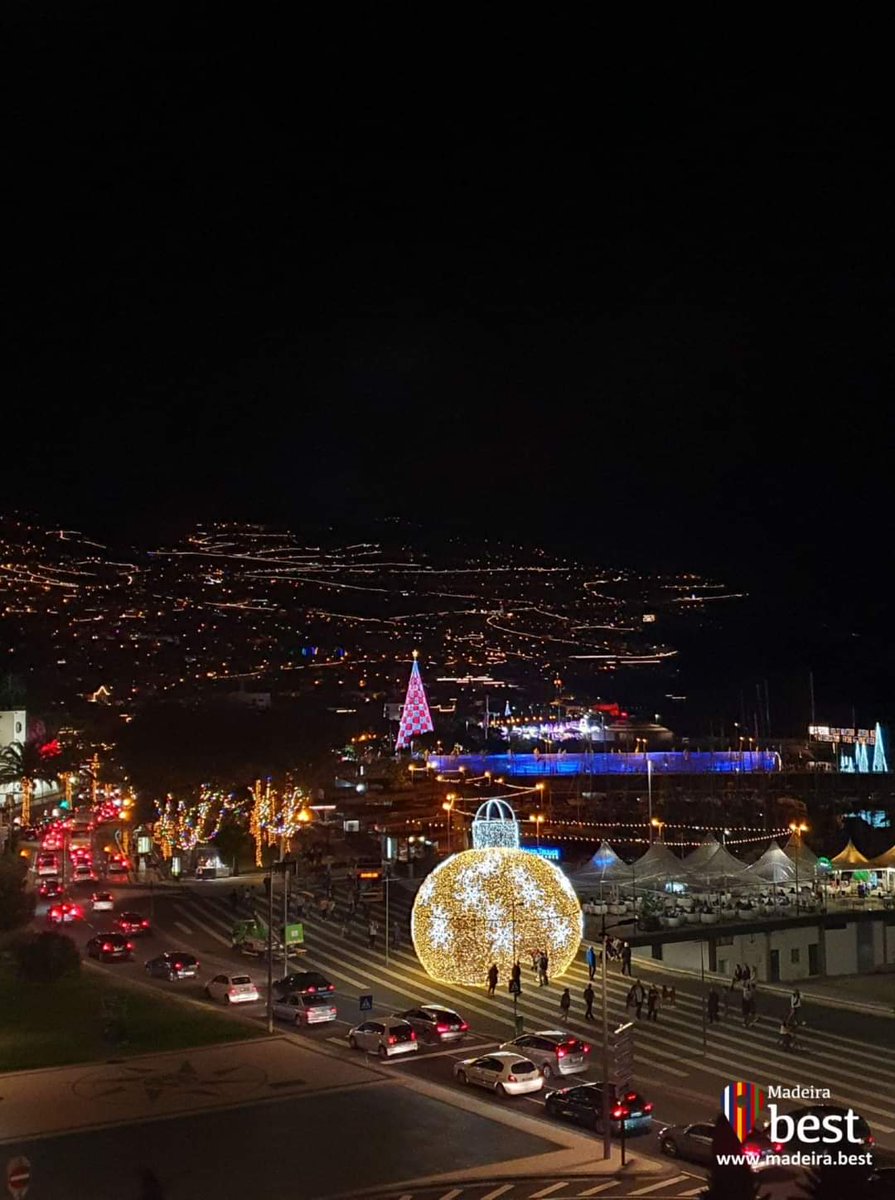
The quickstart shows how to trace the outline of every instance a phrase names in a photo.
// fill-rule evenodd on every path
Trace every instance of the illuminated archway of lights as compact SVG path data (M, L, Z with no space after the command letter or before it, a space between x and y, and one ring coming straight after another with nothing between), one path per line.
M462 851L434 869L419 888L412 912L411 930L414 947L425 970L434 979L450 984L483 985L492 962L497 964L501 979L508 981L514 961L526 961L534 950L547 950L551 974L562 974L575 958L582 937L583 919L580 906L570 883L558 868L536 855L519 849L491 848Z

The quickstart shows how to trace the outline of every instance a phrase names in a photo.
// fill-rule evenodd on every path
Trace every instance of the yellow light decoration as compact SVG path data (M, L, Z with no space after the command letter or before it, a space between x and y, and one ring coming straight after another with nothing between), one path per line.
M537 855L518 849L490 847L459 852L435 868L420 887L412 911L411 932L415 950L427 974L447 984L484 985L490 965L496 962L502 978L508 980L514 961L527 962L533 950L546 950L552 975L561 975L576 957L583 931L582 911L571 885L559 869Z

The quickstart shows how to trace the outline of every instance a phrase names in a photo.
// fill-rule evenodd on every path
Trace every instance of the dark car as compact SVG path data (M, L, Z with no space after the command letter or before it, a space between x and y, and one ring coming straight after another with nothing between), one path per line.
M46 915L47 922L52 925L60 925L69 924L83 919L84 915L82 907L74 903L65 901L56 904L49 908Z
M449 1042L462 1040L468 1030L468 1023L457 1013L440 1005L430 1004L423 1004L397 1014L411 1025L419 1037L432 1042Z
M86 947L88 955L102 961L133 960L134 945L124 934L115 932L100 933L89 940Z
M57 899L64 894L64 890L59 879L54 877L45 877L40 883L38 891L40 897L51 900Z
M545 1111L551 1116L570 1120L588 1129L603 1131L603 1085L598 1083L584 1083L548 1093L545 1102ZM611 1133L621 1134L623 1124L625 1134L647 1132L651 1127L653 1106L634 1090L619 1093L614 1085L610 1085L609 1104Z
M170 981L196 977L200 964L196 957L190 953L166 952L145 962L145 970L149 976L166 978Z
M692 1162L711 1163L713 1156L713 1143L714 1127L712 1123L699 1122L686 1125L673 1125L662 1128L658 1136L659 1147L663 1154L673 1158L681 1158Z
M335 991L335 985L329 982L320 972L314 971L295 972L273 983L273 990L275 995L282 996L288 993L293 993L303 995L314 995L322 993L331 993Z
M126 911L119 914L114 923L116 927L120 932L129 936L141 936L148 935L151 931L151 924L148 918L144 918L138 912Z

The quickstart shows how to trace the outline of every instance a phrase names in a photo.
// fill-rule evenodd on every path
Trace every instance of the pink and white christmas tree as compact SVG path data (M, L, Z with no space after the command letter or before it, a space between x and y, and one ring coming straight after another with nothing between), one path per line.
M418 651L413 651L413 663L399 726L396 743L396 751L409 747L413 738L433 730L433 725L425 691L418 667Z

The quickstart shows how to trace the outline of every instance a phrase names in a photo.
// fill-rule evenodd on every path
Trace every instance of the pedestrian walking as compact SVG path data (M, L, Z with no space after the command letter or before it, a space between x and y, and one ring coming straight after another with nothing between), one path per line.
M654 982L650 986L647 997L647 1019L656 1022L658 1017L659 999L659 992Z
M631 977L631 965L632 951L629 943L624 941L621 952L622 966L621 970L623 975Z
M549 981L548 973L549 971L549 960L546 951L541 950L538 969L539 975L539 986L549 986Z
M720 1000L719 993L714 985L710 989L707 1000L707 1019L709 1024L717 1023L719 1020L719 1008Z
M593 945L589 943L585 957L589 976L589 980L593 980L596 972L597 960L595 949Z
M491 998L494 996L498 981L499 975L498 968L496 963L492 963L487 972L488 994Z
M742 996L742 1011L744 1027L748 1027L753 1024L756 1018L755 1003L755 986L751 980L747 980L743 983Z
M642 1013L643 1005L646 999L646 990L643 984L639 980L634 983L634 1001L637 1021L642 1018Z
M371 950L375 948L375 944L378 931L378 924L374 919L370 919L368 927L368 945Z
M530 954L532 965L532 969L535 976L539 978L540 970L540 959L541 951L537 949L530 950Z
M633 983L627 992L625 1005L626 1011L633 1007L636 1002L636 987Z
M510 992L517 995L521 993L521 965L517 960L513 966L511 971Z
M342 938L347 940L350 935L350 922L347 916L342 925L341 934Z
M595 1020L593 1013L593 1006L595 995L594 989L590 981L583 990L585 1005L585 1010L584 1019L592 1021Z
M568 1025L571 1002L570 990L567 986L563 992L560 999L560 1005L563 1021L566 1026Z

